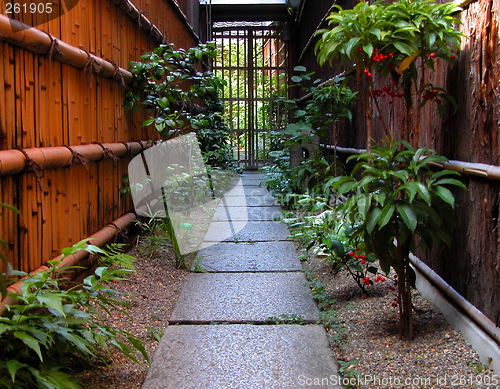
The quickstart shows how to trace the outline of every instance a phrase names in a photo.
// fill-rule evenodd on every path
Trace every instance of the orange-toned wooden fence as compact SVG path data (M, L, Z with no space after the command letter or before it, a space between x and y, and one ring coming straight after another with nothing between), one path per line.
M14 15L15 19L35 28L14 33L7 17L6 3L0 2L0 100L0 165L8 163L9 156L24 157L26 166L21 173L0 177L0 201L18 207L22 214L22 218L5 209L0 220L0 238L6 240L8 246L3 250L14 268L31 271L58 255L61 249L89 236L132 209L131 199L120 197L121 175L126 172L129 159L126 146L119 143L155 139L154 131L140 128L144 118L142 112L125 112L123 108L124 96L133 80L127 70L129 61L138 60L143 53L150 51L164 41L185 48L196 46L198 38L177 4L172 0L80 0L69 12L63 12L68 1L54 1L52 5L61 15L43 23L34 15L29 13ZM90 162L87 167L79 163L40 170L19 152L13 154L4 151L24 148L30 157L36 156L36 147L48 151L51 147L90 145L97 142L120 153L121 157L116 161L108 156ZM71 150L65 154L72 158Z

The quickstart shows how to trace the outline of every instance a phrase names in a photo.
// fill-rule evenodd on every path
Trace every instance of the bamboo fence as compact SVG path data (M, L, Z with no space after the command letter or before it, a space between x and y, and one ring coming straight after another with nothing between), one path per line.
M48 260L58 256L61 249L89 236L131 211L131 200L120 196L121 178L127 171L128 159L147 145L134 142L157 138L153 130L140 128L145 117L143 112L124 112L123 105L125 93L131 88L136 88L132 75L127 69L129 61L139 60L141 55L164 43L186 48L198 45L198 37L177 4L170 0L97 0L80 0L72 10L64 12L63 2L52 2L60 16L49 21L28 13L15 15L15 21L7 17L5 3L0 3L0 49L3 55L0 60L0 97L0 201L19 208L22 218L7 209L0 220L0 237L8 243L4 251L14 269L34 271Z

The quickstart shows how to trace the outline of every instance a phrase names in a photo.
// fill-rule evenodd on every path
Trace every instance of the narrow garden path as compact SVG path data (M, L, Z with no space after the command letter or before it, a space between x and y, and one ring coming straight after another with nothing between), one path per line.
M317 324L319 313L306 284L306 278L293 243L286 240L289 233L286 225L278 221L279 208L266 189L259 186L262 174L247 171L241 178L242 186L237 186L222 200L205 237L206 247L199 251L200 266L207 273L191 273L173 311L170 322L158 346L143 389L169 388L174 389L203 388L226 389L260 388L264 389L283 388L291 389L303 387L313 388L334 387L328 379L337 374L336 364L322 325ZM233 233L232 237L218 244L222 231L229 227ZM287 320L294 324L279 324ZM316 385L319 379L323 384Z

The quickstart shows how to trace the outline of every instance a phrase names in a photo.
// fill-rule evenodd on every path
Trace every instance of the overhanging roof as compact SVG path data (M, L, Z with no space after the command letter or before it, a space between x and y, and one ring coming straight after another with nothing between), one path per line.
M286 21L291 18L286 0L210 0L200 0L200 6L205 7L210 14L212 21Z

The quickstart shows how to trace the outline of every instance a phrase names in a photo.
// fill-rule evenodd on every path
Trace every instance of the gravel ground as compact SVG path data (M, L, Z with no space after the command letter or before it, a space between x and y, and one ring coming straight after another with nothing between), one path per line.
M135 265L136 273L129 280L115 285L116 290L130 294L130 305L127 309L130 319L125 315L117 315L109 320L108 324L124 329L139 338L143 343L151 361L163 329L168 326L170 316L188 274L185 270L177 269L174 264L170 250L161 250L155 258L142 258L135 249L128 253L138 259ZM84 389L131 389L140 388L146 376L149 366L143 359L139 365L117 352L112 353L113 362L107 366L95 362L92 369L78 372L75 376L82 384Z
M330 342L340 364L345 383L355 383L351 387L374 388L498 388L493 372L481 366L477 354L459 332L452 328L444 319L439 311L432 306L414 290L413 302L420 314L414 313L414 341L398 340L398 308L391 306L397 293L389 288L393 283L390 274L386 281L375 283L367 288L368 296L364 295L347 272L343 272L335 276L329 269L322 258L311 258L303 264L307 272L323 285L327 295L335 300L330 307L336 313L332 324L328 330Z
M303 264L309 277L313 277L324 286L325 294L334 302L325 310L333 313L327 329L331 345L340 364L342 378L346 388L441 388L498 388L498 385L483 385L494 380L493 373L481 366L477 354L458 332L449 326L438 311L416 293L414 295L414 305L423 312L414 316L414 341L402 341L398 339L398 309L392 306L396 292L389 289L390 281L376 283L368 288L369 296L364 296L349 275L342 273L336 276L332 273L321 258L311 258ZM187 272L175 268L169 252L163 252L155 259L139 258L136 265L137 274L131 277L129 281L117 284L116 289L131 293L131 305L128 311L132 320L124 316L115 316L111 323L132 333L142 340L151 359L157 344L156 334L166 327L177 298L187 277ZM93 369L78 372L76 376L87 389L140 388L148 369L147 363L136 364L116 352L110 365L94 365ZM130 255L138 256L136 251Z

